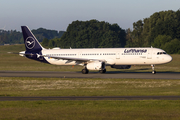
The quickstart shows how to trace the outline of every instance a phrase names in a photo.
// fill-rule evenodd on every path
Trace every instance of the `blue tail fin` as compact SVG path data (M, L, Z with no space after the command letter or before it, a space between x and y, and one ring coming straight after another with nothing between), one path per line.
M26 48L26 52L34 51L35 53L35 51L38 52L42 50L43 49L44 49L40 44L36 38L27 26L21 26L22 32L24 39L24 43Z

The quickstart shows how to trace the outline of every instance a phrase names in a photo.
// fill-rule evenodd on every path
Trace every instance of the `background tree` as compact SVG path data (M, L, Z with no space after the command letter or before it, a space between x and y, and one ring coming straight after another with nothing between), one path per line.
M169 51L169 46L171 46L175 44L175 40L178 44L180 40L180 12L179 10L175 12L171 10L168 11L165 11L157 12L152 15L148 18L145 18L143 21L141 20L138 21L133 24L133 31L127 30L126 33L127 42L126 46L133 47L146 47L150 46L157 47L164 49L167 51ZM178 50L173 50L169 53L175 52L173 53L178 53ZM170 48L173 49L178 49L178 47L174 48Z
M1 30L0 31L0 45L7 44L23 44L24 42L23 37L21 32L14 30L9 31ZM32 30L32 31L36 37L40 42L42 42L44 38L51 39L55 38L59 38L63 35L64 31L58 31L60 32L53 30L49 30L42 28L40 28L36 30Z
M153 46L159 48L163 48L165 44L171 41L172 40L171 36L164 35L160 35L158 36L154 39L154 41Z
M44 47L48 47L49 43L49 40L46 38L44 38L42 42L42 46Z
M76 48L89 48L108 47L106 48L115 47L124 47L126 43L126 39L125 37L126 35L125 30L121 29L117 24L112 24L112 25L104 21L100 22L96 20L92 20L88 21L75 21L71 23L68 27L66 32L63 35L59 43L62 48L67 48L71 47Z

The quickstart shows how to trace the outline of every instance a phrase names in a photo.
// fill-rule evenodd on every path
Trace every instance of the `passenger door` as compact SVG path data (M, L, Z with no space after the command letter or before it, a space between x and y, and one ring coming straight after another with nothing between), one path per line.
M147 59L152 59L152 49L148 49L147 55Z
M120 59L120 52L116 52L116 59Z

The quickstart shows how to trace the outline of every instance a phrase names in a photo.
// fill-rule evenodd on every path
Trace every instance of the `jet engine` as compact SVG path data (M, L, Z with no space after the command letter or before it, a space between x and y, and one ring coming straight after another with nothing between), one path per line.
M130 69L131 67L131 65L111 65L111 68L122 69Z
M104 70L105 68L105 63L103 62L91 62L93 63L88 63L86 66L87 69L90 70Z

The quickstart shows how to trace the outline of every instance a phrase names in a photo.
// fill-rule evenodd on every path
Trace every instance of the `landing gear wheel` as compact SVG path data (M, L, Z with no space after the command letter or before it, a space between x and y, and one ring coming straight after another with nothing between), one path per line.
M156 74L156 71L152 71L152 74Z
M89 70L87 69L82 69L82 74L88 74L89 72Z
M106 69L98 71L102 74L102 73L106 73Z

